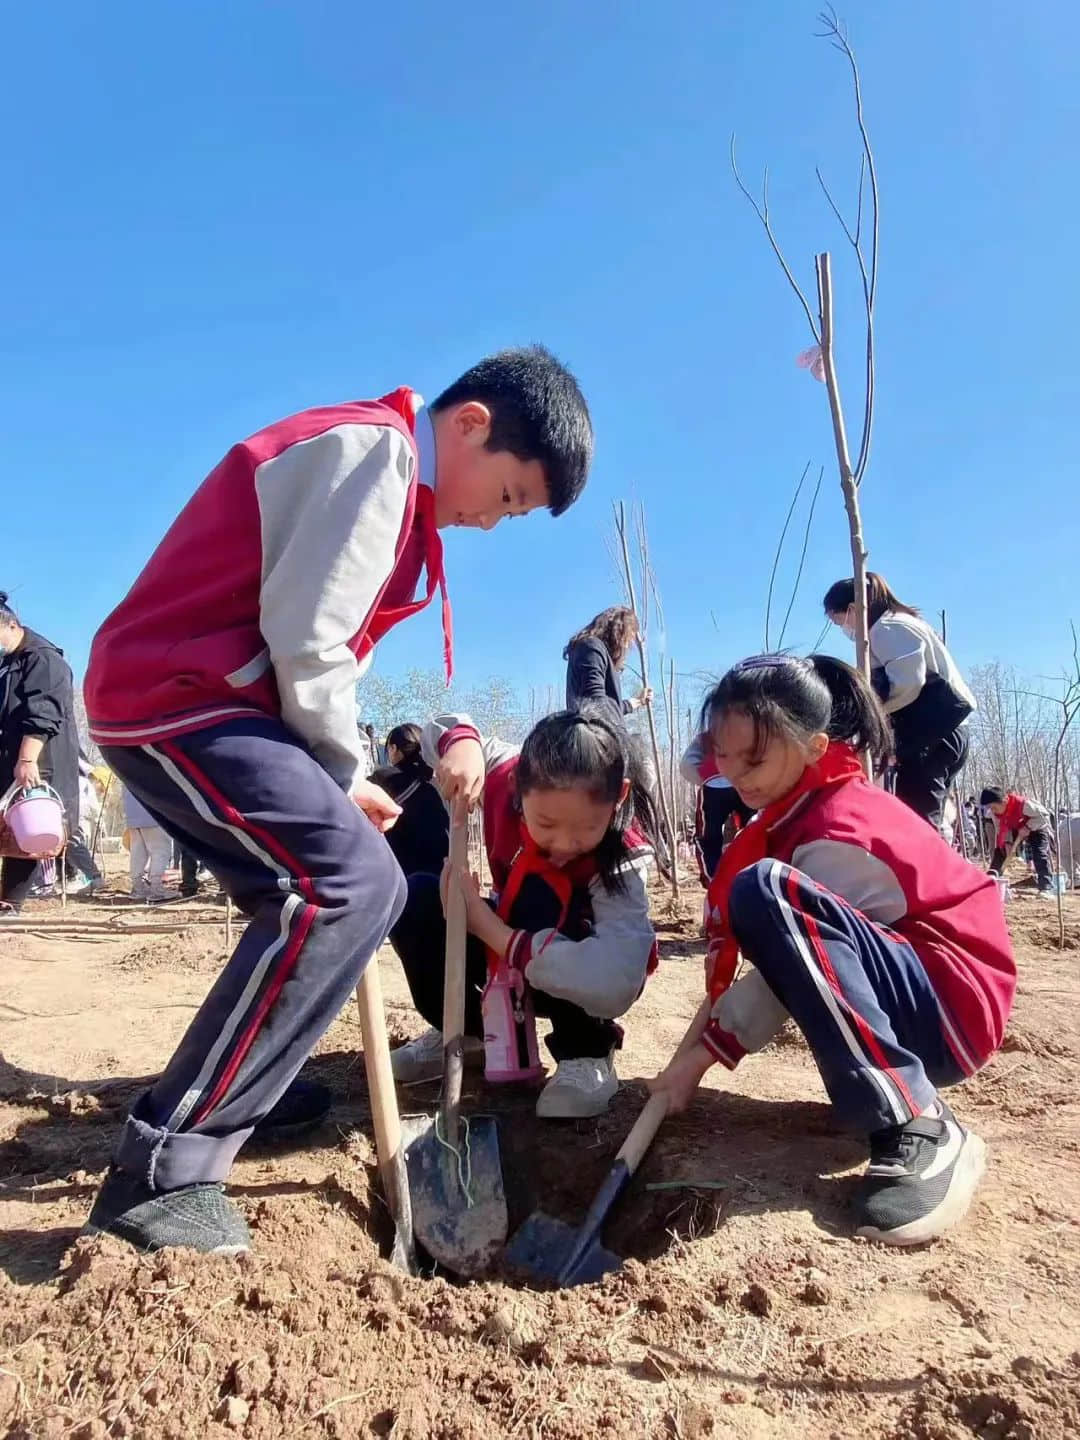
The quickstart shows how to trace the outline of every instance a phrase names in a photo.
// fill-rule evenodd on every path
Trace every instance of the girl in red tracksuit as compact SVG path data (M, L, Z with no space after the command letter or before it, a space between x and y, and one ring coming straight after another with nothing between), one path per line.
M858 1198L857 1233L887 1243L906 1246L931 1240L964 1216L985 1167L985 1143L959 1124L938 1092L983 1066L1001 1043L1015 988L1015 965L995 882L961 857L907 805L866 780L856 750L883 758L891 742L887 719L861 675L832 657L764 655L739 663L704 701L703 734L691 749L705 771L725 773L757 815L723 854L706 902L709 994L699 1013L699 1040L652 1083L678 1109L687 1103L707 1069L717 1061L733 1070L745 1054L765 1046L789 1016L803 1031L839 1118L869 1136L870 1162ZM736 981L739 953L754 967Z
M440 716L424 729L423 752L443 783L472 757L482 778L484 832L495 894L486 901L474 886L466 885L468 940L466 969L465 1054L479 1060L483 1053L482 993L493 964L504 958L530 986L535 1013L553 1022L547 1045L558 1066L539 1097L536 1112L543 1118L577 1118L604 1112L618 1087L612 1056L623 1035L615 1020L631 1007L658 958L646 886L652 851L645 832L653 830L647 796L633 782L629 741L620 723L597 707L547 716L530 732L521 749L481 737L467 717ZM445 928L438 876L418 874L408 876L408 900L390 938L403 964L416 1007L432 1028L391 1055L395 1076L402 1084L440 1077L443 1069L442 1020Z

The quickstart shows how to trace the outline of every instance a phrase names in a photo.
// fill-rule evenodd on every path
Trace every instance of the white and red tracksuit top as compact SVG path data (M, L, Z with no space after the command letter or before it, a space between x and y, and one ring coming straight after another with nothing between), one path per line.
M451 664L450 618L442 565L442 549L434 521L433 473L421 475L421 450L433 471L434 439L419 396L404 387L376 401L357 401L302 412L263 429L231 449L187 503L124 600L103 623L93 643L84 691L92 738L101 746L142 744L252 713L278 716L307 744L325 769L346 789L366 772L355 716L355 684L376 642L394 625L429 602L437 585L442 589L447 671ZM417 602L414 595L424 565L429 573L426 594ZM418 449L418 429L428 443Z
M770 832L769 855L791 865L848 902L871 921L908 942L916 952L938 997L946 1039L961 1069L969 1075L982 1066L1001 1045L1016 986L1016 965L995 880L954 851L934 828L895 797L860 777L841 785L805 794ZM742 1053L764 1047L787 1016L754 970L737 980L718 1000L713 1011L715 1030L728 1039L716 1057L731 1066Z

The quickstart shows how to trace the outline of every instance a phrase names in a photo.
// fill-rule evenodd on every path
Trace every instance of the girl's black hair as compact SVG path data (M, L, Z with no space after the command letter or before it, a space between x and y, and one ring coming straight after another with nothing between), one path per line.
M874 572L866 572L866 601L868 625L873 625L887 612L914 615L919 615L918 609L902 602L881 575ZM841 614L855 603L855 583L853 577L835 582L827 591L823 600L823 608L826 615Z
M423 759L421 751L421 728L416 724L411 722L395 726L386 737L387 750L392 745L402 754L396 768L399 772L408 776L410 781L416 778L427 780L431 778L433 772Z
M18 618L16 613L9 605L9 597L7 592L0 591L0 619L13 623L18 624Z
M753 759L760 758L769 740L778 734L801 742L814 733L825 733L830 739L848 742L858 749L867 749L876 763L881 763L892 751L891 725L871 687L860 672L839 659L818 653L805 658L783 654L765 654L742 661L730 669L706 697L701 712L701 730L708 731L729 711L744 715L754 723Z
M594 854L600 881L609 894L625 889L625 881L620 869L630 858L624 831L633 821L653 845L659 832L654 805L645 786L633 746L625 729L599 706L586 704L579 709L554 713L539 721L524 741L517 764L516 779L518 797L539 789L565 789L581 786L597 801L617 805L624 780L629 777L632 786L626 803L616 810L612 823Z

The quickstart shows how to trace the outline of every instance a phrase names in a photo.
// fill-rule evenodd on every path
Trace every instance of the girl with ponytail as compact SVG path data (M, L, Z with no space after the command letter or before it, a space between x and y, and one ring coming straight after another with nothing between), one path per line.
M703 779L723 773L757 814L723 853L709 890L706 905L708 994L699 1012L699 1041L652 1082L676 1110L686 1105L707 1069L717 1062L733 1070L746 1053L762 1049L790 1017L803 1032L839 1119L868 1137L870 1160L858 1200L857 1233L893 1245L914 1245L933 1239L965 1215L985 1166L985 1144L958 1122L938 1091L979 1070L1001 1043L1015 988L1015 965L995 882L965 860L903 802L866 780L859 751L880 761L891 748L889 722L862 675L833 657L770 654L746 659L729 671L704 700L701 734L684 759ZM737 978L740 956L753 967Z
M467 716L439 716L423 729L422 750L447 800L480 800L494 894L486 899L466 876L467 946L465 1030L465 1060L483 1058L482 992L499 965L508 965L529 992L535 1013L553 1022L547 1045L558 1067L538 1098L537 1114L546 1118L575 1118L602 1114L618 1088L612 1053L621 1046L622 1029L614 1022L632 1006L658 959L646 888L655 826L647 794L635 774L633 754L624 727L605 706L548 715L533 728L521 748L481 737ZM390 937L405 970L416 1008L432 1028L391 1055L395 1076L402 1084L441 1076L443 1065L442 1011L445 928L438 876L410 875L406 908Z

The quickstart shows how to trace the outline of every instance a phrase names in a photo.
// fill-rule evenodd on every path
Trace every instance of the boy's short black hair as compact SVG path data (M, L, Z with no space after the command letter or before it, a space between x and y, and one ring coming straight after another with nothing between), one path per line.
M979 802L980 806L985 807L992 804L1002 803L1004 796L1002 789L995 787L987 787L982 790Z
M544 469L550 512L558 517L580 496L586 481L595 445L588 407L574 375L544 346L534 345L501 351L480 361L440 394L431 405L433 412L475 400L488 406L492 414L491 433L486 448L493 451L506 450L522 461L539 460Z

